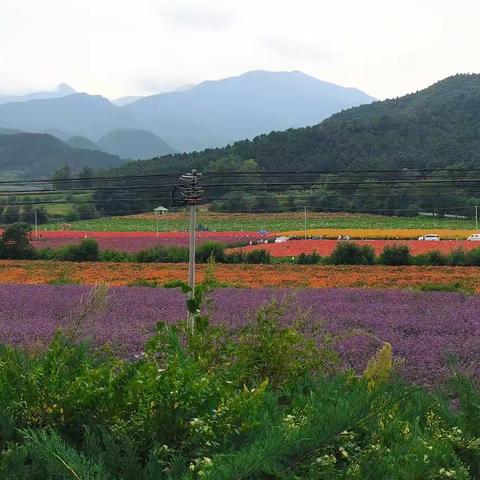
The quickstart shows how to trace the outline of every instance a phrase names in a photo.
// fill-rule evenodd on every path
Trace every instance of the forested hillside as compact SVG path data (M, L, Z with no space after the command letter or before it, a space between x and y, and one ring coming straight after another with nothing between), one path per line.
M255 177L243 177L242 192L239 188L207 187L207 198L214 200L214 208L225 211L264 211L293 210L306 206L315 209L345 210L402 215L415 215L420 211L472 215L472 206L479 202L480 192L474 179L478 174L471 168L480 168L480 75L458 75L446 79L422 91L403 97L353 108L335 115L315 126L262 135L251 141L244 141L222 148L184 155L171 155L147 161L127 163L114 171L120 175L137 175L170 172L180 173L194 167L203 172L258 171ZM328 171L330 175L321 174L308 176L294 175L279 178L272 175L259 175L258 172L275 172L280 171ZM232 177L222 177L217 173L215 177L208 176L202 181L217 184L221 181L232 181ZM447 167L448 171L424 172L420 175L412 169L435 169ZM116 192L115 207L119 213L123 203L120 192ZM96 196L103 201L109 198L110 192L100 191ZM372 170L396 170L392 173L373 173ZM271 182L282 184L267 188L263 185ZM258 188L247 185L256 182ZM293 182L303 183L300 187Z

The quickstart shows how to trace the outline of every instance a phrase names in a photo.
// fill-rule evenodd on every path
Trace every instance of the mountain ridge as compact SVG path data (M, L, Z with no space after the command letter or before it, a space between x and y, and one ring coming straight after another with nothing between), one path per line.
M308 125L319 121L342 109L374 100L356 88L344 87L320 80L297 71L289 72L255 71L221 80L205 81L196 86L172 92L148 96L119 107L102 96L77 93L57 98L31 100L0 105L0 123L1 127L37 132L54 129L67 131L72 136L83 136L95 140L115 129L134 129L147 130L158 136L175 150L190 151L219 146L245 138L252 138L261 133Z
M24 102L36 99L43 99L58 98L75 93L75 90L69 85L65 83L60 83L55 90L47 91L33 92L21 95L6 95L0 94L0 104L18 102Z

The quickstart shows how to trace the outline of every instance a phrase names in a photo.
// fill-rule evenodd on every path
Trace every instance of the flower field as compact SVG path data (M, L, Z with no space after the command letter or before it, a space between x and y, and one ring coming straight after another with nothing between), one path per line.
M450 285L457 282L466 289L480 293L479 267L431 267L409 266L402 267L368 266L294 265L285 264L263 265L242 265L216 264L215 276L220 281L236 287L253 288L273 287L312 288L327 288L332 287L349 288L404 289L419 288L427 284ZM0 264L0 282L15 284L75 283L93 285L102 282L117 286L125 286L140 281L156 282L160 286L167 282L187 279L188 269L187 264L159 264L137 263L89 262L82 263L54 261L16 261L2 260ZM197 265L197 275L199 282L204 279L206 265Z
M334 234L340 230L352 236L352 230L359 230L359 238L363 237L360 230L394 230L393 237L401 237L401 230L415 230L415 233L405 232L406 238L414 238L431 230L451 230L462 231L462 233L452 233L451 238L463 237L466 232L471 232L474 227L474 221L470 219L458 219L420 216L414 217L394 217L364 214L316 212L307 212L307 227L311 235L326 235L339 236ZM200 209L198 213L198 222L213 231L257 231L264 229L274 232L290 232L296 231L303 236L304 230L304 215L303 211L283 213L226 213L212 212ZM130 232L141 231L156 232L157 220L152 213L145 214L116 217L105 217L96 219L73 222L71 227L76 230L89 231L119 231ZM158 219L158 224L160 231L183 231L188 228L189 220L187 212L170 212ZM45 227L49 230L56 230L60 228L59 224L50 224ZM383 233L380 238L384 238Z
M297 256L302 253L309 254L313 253L314 251L323 256L327 256L331 254L335 248L338 242L337 240L310 240L293 240L282 243L271 243L260 246L256 245L234 248L227 250L229 252L240 251L247 252L260 248L269 252L272 256L277 257ZM373 247L377 255L380 254L385 246L398 245L406 245L410 248L410 252L414 255L425 253L435 250L439 251L443 253L448 253L460 248L466 250L470 250L476 248L480 248L480 242L461 240L422 241L416 240L405 240L401 241L389 240L354 240L357 245L369 245Z
M446 376L449 358L456 358L457 368L473 373L480 373L480 296L465 297L461 294L329 289L321 290L304 290L296 293L292 290L251 289L220 289L213 292L214 309L213 320L235 326L242 324L260 306L269 302L274 298L288 302L287 318L298 309L311 311L308 322L327 322L327 327L335 333L356 332L341 342L341 350L348 364L361 367L384 340L391 343L401 372L409 379L431 384ZM138 354L157 321L176 322L185 317L184 298L179 290L139 288L111 288L108 294L106 308L89 321L92 326L89 330L98 344L108 343L126 355ZM68 326L71 311L78 310L81 300L88 294L89 288L82 286L24 286L2 285L0 289L0 301L2 305L0 316L0 338L3 343L34 345L49 339L59 326Z
M98 242L101 249L108 249L129 252L137 252L141 250L159 245L169 246L173 245L180 246L188 246L189 240L189 232L162 232L157 236L155 232L119 232L97 231L41 231L38 237L32 237L32 244L37 248L54 248L68 244L73 243L75 244L86 238L93 238ZM196 238L198 244L208 241L215 241L227 244L233 244L246 243L264 238L263 236L255 232L198 232Z

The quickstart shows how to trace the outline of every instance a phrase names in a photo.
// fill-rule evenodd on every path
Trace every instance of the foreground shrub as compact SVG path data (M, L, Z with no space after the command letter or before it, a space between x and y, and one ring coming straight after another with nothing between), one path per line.
M329 258L329 263L336 265L353 265L357 264L370 265L374 264L375 255L373 247L369 245L360 246L353 242L338 242L337 245Z
M105 304L106 289L95 291L83 307L71 317L72 327L56 335L48 347L35 353L0 345L0 478L32 480L43 479L143 480L164 479L362 479L433 478L475 479L480 473L480 430L478 421L480 394L473 384L457 376L448 394L460 402L453 411L442 397L391 379L391 346L386 343L368 364L363 377L339 370L333 338L317 323L307 322L304 314L286 316L288 306L273 303L262 308L248 324L234 329L211 324L198 310L202 297L198 289L188 304L197 317L206 319L194 333L182 325L168 326L160 323L139 359L122 359L87 345L73 343L84 322Z
M395 266L408 265L412 263L412 258L410 254L410 248L406 245L393 245L391 246L385 246L383 250L378 259L379 263L383 265Z

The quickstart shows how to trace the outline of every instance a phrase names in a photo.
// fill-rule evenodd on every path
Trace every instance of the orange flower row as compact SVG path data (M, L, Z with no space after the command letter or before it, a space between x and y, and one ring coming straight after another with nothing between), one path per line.
M410 266L406 267L295 265L232 265L216 264L215 275L218 280L231 286L251 288L273 287L314 288L336 287L347 288L353 287L370 288L415 288L427 284L440 284L449 285L457 283L480 294L480 286L478 282L479 268L473 267L426 267ZM173 280L187 280L188 270L187 264L94 263L53 262L39 261L0 261L0 282L25 284L67 283L96 284L102 282L120 286L129 285L141 281L155 282L160 286ZM205 264L197 267L198 281L204 280Z

